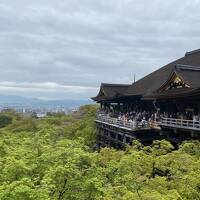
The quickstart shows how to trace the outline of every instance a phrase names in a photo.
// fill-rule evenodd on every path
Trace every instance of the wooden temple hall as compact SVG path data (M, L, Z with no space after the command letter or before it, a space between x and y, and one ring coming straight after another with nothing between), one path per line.
M144 143L149 144L156 139L166 139L172 142L177 143L189 139L200 139L200 50L194 50L196 51L187 52L185 56L155 71L134 83L129 85L121 84L112 84L102 83L98 95L92 99L101 105L97 115L96 122L99 140L100 145L106 146L107 145L121 148L127 144L131 144L133 140L137 139Z

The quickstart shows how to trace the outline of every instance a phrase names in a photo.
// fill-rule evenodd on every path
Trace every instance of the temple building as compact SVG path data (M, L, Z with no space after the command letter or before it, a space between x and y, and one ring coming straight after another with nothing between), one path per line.
M187 139L200 139L200 50L194 50L196 51L187 52L185 56L157 70L134 83L129 85L121 84L112 84L102 83L98 95L92 99L101 105L98 112L96 122L100 140L104 145L119 146L119 147L131 142L136 139L149 143L155 139L167 139L173 142L178 142Z

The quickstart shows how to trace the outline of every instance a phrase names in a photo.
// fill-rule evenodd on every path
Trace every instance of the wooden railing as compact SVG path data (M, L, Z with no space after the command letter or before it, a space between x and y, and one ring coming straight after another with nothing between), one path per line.
M199 130L200 132L200 121L190 120L179 119L171 118L160 118L162 119L158 122L158 125L162 126L171 127L183 129L192 130Z
M159 121L150 123L151 124L147 123L143 124L144 123L133 121L131 122L108 116L109 115L103 114L98 114L96 120L97 121L106 123L117 126L121 128L125 128L130 130L147 129L161 129L158 127L164 127L182 129L189 130L200 131L200 121L190 120L179 119L171 118L161 118Z
M111 125L115 125L122 128L126 128L128 129L135 130L143 128L148 128L148 124L144 124L140 122L132 121L133 122L118 119L118 118L109 117L109 116L101 114L98 114L96 118L97 121L99 121L111 124Z

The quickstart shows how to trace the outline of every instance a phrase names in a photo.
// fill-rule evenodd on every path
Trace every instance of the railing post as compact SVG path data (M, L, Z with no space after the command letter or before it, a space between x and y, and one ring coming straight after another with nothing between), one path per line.
M192 129L196 129L200 130L200 121L190 120L179 119L171 118L165 118L163 117L159 119L161 120L157 122L157 124L164 125L171 127L176 126L177 128ZM126 121L116 118L111 117L107 115L101 114L100 114L96 116L97 119L103 122L106 122L111 124L116 125L123 127L129 128L133 130L141 126L140 122L138 127L137 125L137 122L132 122ZM145 126L143 127L146 127L146 123Z
M178 128L191 129L198 129L200 132L200 121L188 120L181 119L169 118L164 118L164 117L160 119L160 123L161 125L165 125L170 127L175 126Z

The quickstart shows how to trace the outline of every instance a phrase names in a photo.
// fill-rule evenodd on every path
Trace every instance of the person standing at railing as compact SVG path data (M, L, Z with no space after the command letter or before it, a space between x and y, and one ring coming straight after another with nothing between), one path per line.
M155 122L156 120L157 122L157 112L155 112L153 117Z
M194 121L198 122L199 120L199 116L198 115L194 115L193 118Z
M131 128L135 129L137 127L137 123L136 120L134 120L130 119L129 122Z
M126 114L124 120L124 124L126 127L128 120L128 118Z
M144 116L141 122L143 128L144 127L147 125L147 122Z
M120 114L118 117L118 120L121 120L122 119Z
M199 120L198 115L193 115L193 126L195 129L197 122L199 122Z

